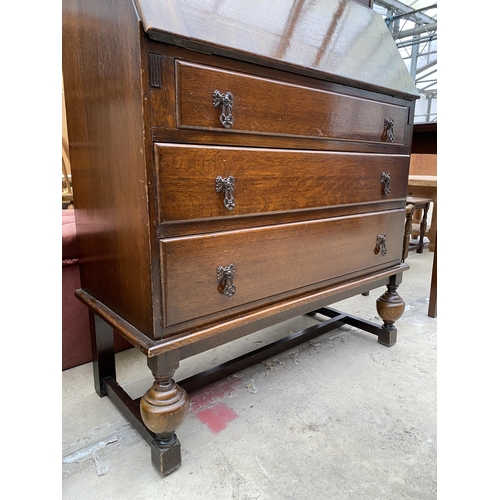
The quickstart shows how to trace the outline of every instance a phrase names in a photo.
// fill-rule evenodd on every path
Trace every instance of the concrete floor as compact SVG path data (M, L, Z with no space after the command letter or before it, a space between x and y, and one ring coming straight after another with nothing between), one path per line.
M66 500L91 500L174 499L178 500L315 499L401 499L428 500L437 498L436 362L437 356L437 320L427 317L428 302L433 253L426 248L423 254L410 253L407 262L410 266L398 291L406 303L406 312L398 324L398 342L391 349L378 344L376 336L344 326L267 361L240 372L193 395L188 416L177 433L182 446L182 467L165 478L160 477L150 462L150 448L107 398L99 398L94 391L91 364L75 367L62 373L62 498ZM262 345L263 340L287 335L316 322L312 317L300 317L182 362L175 376L178 380ZM132 349L117 354L117 380L134 398L142 395L153 382L142 353ZM332 305L339 309L378 323L374 301L385 291L385 287Z

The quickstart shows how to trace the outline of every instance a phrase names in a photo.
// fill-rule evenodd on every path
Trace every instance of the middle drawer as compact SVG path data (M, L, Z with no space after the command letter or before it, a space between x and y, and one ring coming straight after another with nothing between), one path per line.
M191 146L175 144L155 144L155 156L158 184L158 207L159 223L200 219L237 216L330 207L334 206L393 200L406 197L408 169L408 157L404 155L394 155L270 149L208 146Z

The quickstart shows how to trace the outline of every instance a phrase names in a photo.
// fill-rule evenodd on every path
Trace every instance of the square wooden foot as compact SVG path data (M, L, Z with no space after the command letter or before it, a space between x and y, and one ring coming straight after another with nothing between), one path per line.
M159 444L158 441L153 441L150 446L151 448L151 459L152 463L163 477L177 470L181 465L181 444L175 435L174 441L168 445Z
M396 343L397 339L397 330L394 326L393 328L389 330L383 327L381 327L378 334L378 343L379 343L385 346L390 347L394 345Z

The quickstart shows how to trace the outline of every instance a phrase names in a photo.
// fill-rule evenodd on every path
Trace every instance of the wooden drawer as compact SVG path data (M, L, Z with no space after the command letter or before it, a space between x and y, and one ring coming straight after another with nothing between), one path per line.
M177 124L179 128L231 131L256 134L306 137L403 145L405 127L408 120L408 107L400 106L336 93L254 76L186 62L177 60L176 64ZM215 90L223 94L232 93L232 127L226 129L221 122L222 107L215 108L213 94ZM393 141L389 137L385 124L386 119L393 120Z
M400 262L403 238L404 210L391 211L297 223L187 237L160 240L163 320L163 327L166 327L245 305L243 309L254 307L259 300L297 294L306 287L317 284L318 289L339 277L376 267L381 268ZM224 282L218 282L217 271L219 266L225 267L231 264L235 266L234 284L237 290L231 297L223 293ZM387 253L375 250L378 234L385 234Z
M408 156L264 149L156 144L155 149L158 184L158 210L160 223L175 221L257 214L391 200L406 197L408 166ZM225 191L216 192L216 180L218 176L226 180L231 175L234 179L234 208L225 208ZM390 192L385 195L382 173L390 174Z

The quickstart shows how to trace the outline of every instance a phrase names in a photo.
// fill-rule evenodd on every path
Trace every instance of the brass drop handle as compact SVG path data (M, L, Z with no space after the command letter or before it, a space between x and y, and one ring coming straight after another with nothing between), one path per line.
M389 142L395 142L394 129L394 120L389 118L385 118L384 121L384 132L383 137L385 137L385 140Z
M233 282L235 274L235 266L233 262L227 266L217 266L217 280L219 283L218 291L229 297L233 296L236 292L236 287Z
M233 101L233 96L231 92L223 93L222 94L219 90L215 90L212 95L213 97L213 104L214 108L220 108L221 112L220 121L224 128L230 128L233 126L234 120L232 113Z
M387 255L386 238L385 232L384 234L379 234L377 235L376 244L374 251L375 255L379 253L383 256Z
M381 185L382 183L382 191L384 195L389 195L391 191L390 184L391 178L390 173L382 172L381 174L380 181Z
M233 210L235 206L235 200L233 195L235 184L235 179L231 174L228 178L224 178L218 175L215 180L215 187L217 193L224 192L224 206L229 210Z

